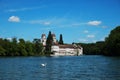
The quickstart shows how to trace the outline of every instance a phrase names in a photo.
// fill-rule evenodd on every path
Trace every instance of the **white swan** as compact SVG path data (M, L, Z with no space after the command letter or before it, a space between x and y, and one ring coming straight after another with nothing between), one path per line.
M45 67L47 64L45 63L46 64L42 63L41 66Z

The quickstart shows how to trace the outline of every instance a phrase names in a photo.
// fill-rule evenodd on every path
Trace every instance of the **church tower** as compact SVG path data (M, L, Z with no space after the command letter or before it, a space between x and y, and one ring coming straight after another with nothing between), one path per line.
M56 44L57 42L55 34L54 33L52 34L53 40L53 44Z
M46 46L46 35L44 34L42 34L41 39L41 43L44 45L42 46Z

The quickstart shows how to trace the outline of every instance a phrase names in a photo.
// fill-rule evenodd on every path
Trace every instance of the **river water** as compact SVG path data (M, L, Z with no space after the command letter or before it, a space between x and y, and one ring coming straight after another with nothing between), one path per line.
M97 56L93 55L89 56L85 55L83 56L74 56L56 57L0 57L0 80L120 80L120 57L113 57ZM45 67L41 66L42 63L46 63L47 64Z

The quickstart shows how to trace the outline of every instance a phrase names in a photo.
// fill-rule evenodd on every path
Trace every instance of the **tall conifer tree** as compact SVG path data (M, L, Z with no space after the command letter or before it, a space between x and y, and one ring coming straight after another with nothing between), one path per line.
M50 30L49 32L46 43L46 53L50 53L51 51L51 47L53 42L53 38Z
M64 44L62 34L60 34L60 37L59 44Z

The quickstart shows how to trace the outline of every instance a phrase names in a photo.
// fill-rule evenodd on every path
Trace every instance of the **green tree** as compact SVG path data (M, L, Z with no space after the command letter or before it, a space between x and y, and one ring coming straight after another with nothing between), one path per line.
M60 37L59 44L64 44L62 34L60 34Z
M33 56L34 54L33 49L34 51L33 45L30 41L26 41L25 46L26 46L26 50L28 54L28 56Z
M5 55L6 50L1 46L0 47L0 56L5 56L6 54Z
M41 55L42 53L43 47L40 41L40 39L35 39L33 40L34 46L34 51L35 55Z
M107 55L116 56L120 56L120 49L119 51L120 47L120 26L117 27L111 31L108 37L107 39L106 37L104 49L104 54Z
M11 56L19 56L18 49L17 38L13 37L15 38L12 38L11 47Z
M19 39L19 44L18 45L20 56L27 56L28 55L26 49L25 43L24 39Z
M1 42L3 42L2 45L2 46L6 51L6 56L11 56L11 50L12 52L11 46L11 42L7 39L5 39Z
M104 41L99 41L95 43L77 43L77 44L82 46L83 48L83 53L87 55L102 55L103 48L104 44Z
M21 40L20 38L18 42L17 39L18 38L12 38L12 40L4 39L0 38L0 56L29 56L40 55L44 55L43 52L43 46L40 42L40 39L34 39L34 41L33 42L27 41L25 41L25 40L21 38Z
M49 32L46 43L46 52L45 50L46 54L50 54L51 52L51 47L53 43L53 38L50 30Z

